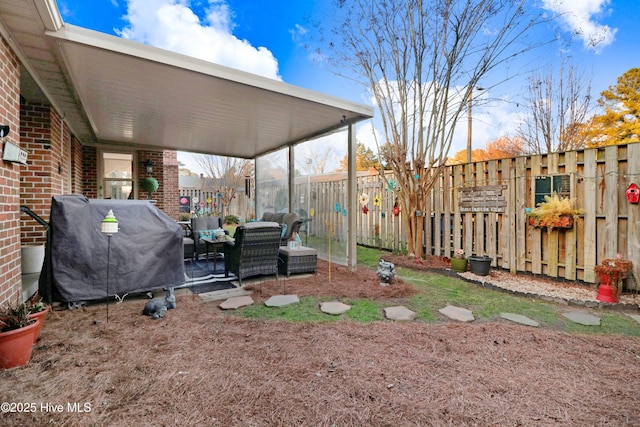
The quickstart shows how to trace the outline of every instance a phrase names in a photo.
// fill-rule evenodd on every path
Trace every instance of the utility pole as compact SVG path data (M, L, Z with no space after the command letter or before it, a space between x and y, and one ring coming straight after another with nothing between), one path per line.
M467 142L466 159L466 163L470 164L472 160L472 114L473 94L473 90L477 90L481 91L485 89L481 87L474 87L470 92L468 98L468 129Z

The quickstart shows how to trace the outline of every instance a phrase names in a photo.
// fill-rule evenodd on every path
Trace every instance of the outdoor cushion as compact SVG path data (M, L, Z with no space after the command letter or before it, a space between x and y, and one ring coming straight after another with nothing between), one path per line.
M197 233L199 238L215 238L217 230L218 229L213 229L209 230L199 230L195 232Z
M269 227L278 227L281 225L275 222L265 221L256 221L258 222L247 223L242 226L246 229L256 228Z

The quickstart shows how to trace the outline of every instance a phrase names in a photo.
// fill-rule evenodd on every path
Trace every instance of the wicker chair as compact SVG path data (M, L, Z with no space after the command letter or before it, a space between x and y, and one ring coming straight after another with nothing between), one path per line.
M296 213L280 213L264 212L260 222L275 222L280 224L284 226L286 224L287 227L284 233L281 237L281 246L287 246L287 243L291 238L294 232L297 233L299 232L302 224L301 216Z
M212 230L222 228L223 224L221 218L216 216L202 216L191 219L191 234L190 238L184 238L185 252L185 259L187 256L186 254L189 249L193 257L197 260L199 256L205 254L206 250L206 245L200 239L200 232L206 230Z
M278 275L278 257L281 235L281 225L275 222L253 222L237 227L234 236L234 243L225 245L224 251L225 265L225 277L230 271L236 275L241 285L244 278L259 275Z

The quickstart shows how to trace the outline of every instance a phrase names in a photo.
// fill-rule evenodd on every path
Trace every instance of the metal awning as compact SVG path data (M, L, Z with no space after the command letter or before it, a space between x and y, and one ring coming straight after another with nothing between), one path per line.
M248 158L252 158L288 145L303 141L352 123L370 118L374 114L371 107L337 98L270 79L112 36L63 23L54 0L4 0L0 6L0 30L7 34L24 67L20 93L31 102L43 102L44 98L59 112L78 139L85 145L123 145L139 148L166 149Z

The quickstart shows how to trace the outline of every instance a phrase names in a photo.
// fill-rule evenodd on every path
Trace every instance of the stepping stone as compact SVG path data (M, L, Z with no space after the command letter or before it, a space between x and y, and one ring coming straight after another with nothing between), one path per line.
M475 319L471 311L467 309L449 305L444 308L440 309L439 308L439 312L450 319L462 322L471 322L475 320Z
M321 303L320 308L322 312L333 315L339 315L343 314L349 310L351 306L338 301L332 302L325 302Z
M598 317L587 313L581 312L567 312L562 314L564 317L576 323L587 326L600 326L601 319Z
M391 320L402 321L410 321L414 320L417 315L418 314L403 306L396 306L394 307L390 307L384 308L385 317Z
M264 304L269 307L281 307L296 303L299 303L299 299L297 295L275 295L268 299Z
M251 296L241 296L230 298L221 303L218 307L224 310L232 309L236 309L253 304L254 302Z
M540 324L537 322L523 315L516 314L510 313L501 313L499 317L521 324L534 327L538 327Z
M628 316L635 320L639 323L640 323L640 315L631 314L627 314L630 315Z

